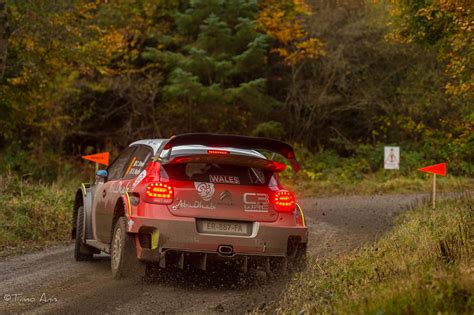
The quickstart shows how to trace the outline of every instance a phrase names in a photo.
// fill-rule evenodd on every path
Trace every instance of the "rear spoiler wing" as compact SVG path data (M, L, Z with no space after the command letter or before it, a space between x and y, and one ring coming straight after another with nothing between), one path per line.
M257 150L258 149L265 150L279 154L286 158L290 163L295 173L299 171L300 167L295 155L294 150L290 145L284 142L268 138L258 137L253 137L229 135L223 135L207 133L190 133L171 137L165 145L164 144L163 150L168 150L173 148L173 147L185 145L202 145L212 147L229 147L241 149Z

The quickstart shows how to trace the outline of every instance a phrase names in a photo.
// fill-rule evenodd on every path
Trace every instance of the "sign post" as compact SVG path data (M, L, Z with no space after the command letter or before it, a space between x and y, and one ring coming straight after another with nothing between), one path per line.
M423 172L432 173L433 182L432 185L432 208L435 209L436 205L436 175L446 176L446 163L439 163L441 164L437 164L425 167L418 169L418 170Z

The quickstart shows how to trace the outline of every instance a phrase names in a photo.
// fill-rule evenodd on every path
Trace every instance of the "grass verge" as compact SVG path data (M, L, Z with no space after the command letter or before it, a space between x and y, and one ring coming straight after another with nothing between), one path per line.
M282 182L287 188L297 193L298 198L310 196L321 197L326 197L338 195L368 195L381 194L422 193L431 192L432 186L432 182L431 175L409 177L396 175L388 176L371 175L360 179L354 180L346 178L314 179L304 176L298 175L294 177L283 177ZM437 176L437 189L439 193L445 192L464 191L474 188L474 178L446 176L447 177Z
M295 275L291 281L288 289L275 305L269 306L268 313L283 313L298 314L302 313L359 314L472 314L474 310L474 285L473 248L474 201L472 196L466 196L460 199L440 202L435 211L427 205L408 211L401 216L393 230L374 245L356 251L350 254L332 259L311 261L306 272Z
M19 177L7 175L0 176L0 204L2 208L0 212L0 256L4 256L17 253L21 253L35 248L39 248L70 239L71 215L71 208L73 203L74 191L77 186L77 182L69 181L62 181L51 184L32 183L21 181Z

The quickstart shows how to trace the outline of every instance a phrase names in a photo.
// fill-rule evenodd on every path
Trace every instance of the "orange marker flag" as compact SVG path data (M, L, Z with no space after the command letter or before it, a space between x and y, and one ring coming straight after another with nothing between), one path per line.
M426 172L443 176L446 176L446 163L439 163L441 164L437 164L425 167L418 169L419 171Z
M107 166L109 163L109 156L110 156L109 152L101 152L103 153L99 153L90 155L82 156L83 159L98 163L102 164Z
M420 171L429 173L433 174L432 179L433 177L432 186L432 208L435 209L436 205L436 175L446 176L446 163L441 163L437 164L428 166L418 169Z

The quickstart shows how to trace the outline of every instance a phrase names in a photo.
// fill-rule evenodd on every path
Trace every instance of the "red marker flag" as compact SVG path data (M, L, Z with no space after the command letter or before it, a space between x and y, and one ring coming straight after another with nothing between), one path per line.
M109 163L109 152L101 152L103 153L99 153L91 155L82 156L83 159L98 163L102 164L107 166Z
M418 169L420 171L424 172L431 173L443 176L446 176L446 163L439 163L441 164L437 164L425 167Z

